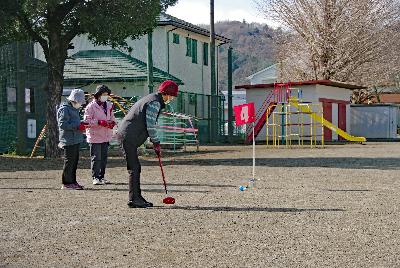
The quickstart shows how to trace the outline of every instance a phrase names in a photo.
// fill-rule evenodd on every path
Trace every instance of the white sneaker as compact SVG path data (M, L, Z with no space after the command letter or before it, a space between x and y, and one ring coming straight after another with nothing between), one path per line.
M100 180L96 178L94 178L93 181L93 185L104 185L104 183Z
M111 184L111 181L110 181L105 178L104 177L101 181L105 184Z

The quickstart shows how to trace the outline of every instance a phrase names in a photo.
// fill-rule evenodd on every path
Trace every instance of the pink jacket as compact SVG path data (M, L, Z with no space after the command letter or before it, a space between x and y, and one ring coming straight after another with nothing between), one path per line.
M92 143L99 143L110 142L112 138L113 133L112 129L101 126L98 123L99 120L112 121L116 122L115 117L113 111L113 105L111 102L107 102L107 115L104 111L103 107L97 104L96 100L94 100L90 103L89 103L85 110L84 117L84 122L88 123L88 127L86 129L87 142Z

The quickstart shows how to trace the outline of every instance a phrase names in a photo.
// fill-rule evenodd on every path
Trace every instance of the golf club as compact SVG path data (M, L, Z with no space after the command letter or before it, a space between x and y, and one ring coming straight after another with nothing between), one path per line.
M157 154L159 162L159 165L161 169L162 177L165 190L165 194L168 195L167 187L164 173L162 163L161 158L159 154ZM174 204L175 202L175 198L168 196L164 198L163 201L164 204Z

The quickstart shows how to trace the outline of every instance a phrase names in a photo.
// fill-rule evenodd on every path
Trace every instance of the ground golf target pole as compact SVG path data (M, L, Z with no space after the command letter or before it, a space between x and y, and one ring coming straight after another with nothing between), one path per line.
M233 107L235 115L235 118L236 126L238 126L246 124L249 126L251 123L252 129L253 155L253 163L252 178L248 179L247 187L242 185L238 188L242 191L243 191L254 185L255 179L255 128L259 126L258 124L255 124L255 110L254 103L248 103L246 104L239 105ZM246 138L247 140L247 135Z

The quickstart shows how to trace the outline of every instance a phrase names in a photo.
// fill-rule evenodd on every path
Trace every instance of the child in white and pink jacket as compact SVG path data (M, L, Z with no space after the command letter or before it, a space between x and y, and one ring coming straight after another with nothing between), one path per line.
M84 122L88 124L86 130L87 141L90 145L91 165L93 184L96 185L101 185L110 183L110 181L105 178L105 173L107 161L109 142L111 141L113 134L113 129L116 124L113 109L113 104L107 101L112 91L105 85L98 85L94 96L94 100L86 107L84 115Z

